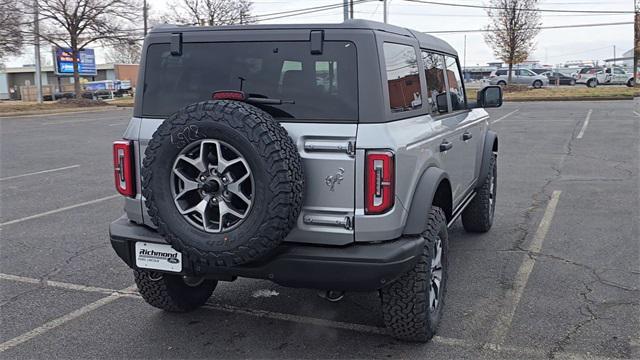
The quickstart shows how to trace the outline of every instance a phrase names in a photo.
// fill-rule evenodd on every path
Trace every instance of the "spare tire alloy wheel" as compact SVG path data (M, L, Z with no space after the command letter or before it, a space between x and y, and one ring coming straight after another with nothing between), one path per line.
M179 211L188 222L206 232L217 233L231 230L242 223L251 210L254 181L251 170L247 162L237 149L223 141L208 139L192 143L183 149L174 162L171 177L171 188L174 202Z
M189 275L199 277L211 268L235 266L263 258L277 248L294 226L302 208L304 181L301 161L297 147L285 130L271 115L251 105L236 101L219 100L203 102L187 106L169 117L159 126L146 148L142 169L142 191L149 214L158 231L174 249L182 253Z

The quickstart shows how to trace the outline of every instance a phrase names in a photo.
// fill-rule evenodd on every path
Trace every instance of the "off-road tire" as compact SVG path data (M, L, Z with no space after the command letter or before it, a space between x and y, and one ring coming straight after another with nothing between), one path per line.
M216 267L227 267L247 263L264 257L278 246L294 226L302 207L304 180L301 160L297 148L283 127L267 113L251 105L236 101L217 100L203 102L187 106L169 117L155 132L145 152L142 170L142 191L149 214L158 231L175 249L183 254L195 275ZM171 192L170 176L174 162L181 150L193 143L205 139L216 139L228 143L240 152L251 168L255 186L252 206L242 223L226 232L212 233L195 227L182 216L175 205Z
M538 80L535 80L532 85L533 88L537 89L542 88L543 84L542 81Z
M477 192L474 198L465 209L462 214L462 221L464 229L468 232L479 233L483 233L489 231L493 223L495 208L495 196L497 193L497 154L492 154L489 167L489 173L482 184L476 190ZM491 191L491 182L493 182L493 194Z
M425 342L431 339L435 334L442 314L446 293L448 262L448 242L447 223L444 211L440 208L433 206L428 214L427 219L427 228L422 234L426 241L422 253L414 267L395 281L380 290L384 323L394 337L403 341ZM437 237L442 241L442 285L439 303L432 312L429 305L429 296L431 276L431 262Z
M589 79L586 84L588 88L593 88L597 87L598 83L599 82L595 79Z
M181 276L177 275L164 274L148 270L134 270L135 282L139 292L147 303L157 308L171 312L187 312L195 309L205 304L210 297L217 284L217 280L209 280L205 279L202 283L196 286L190 286L186 284Z

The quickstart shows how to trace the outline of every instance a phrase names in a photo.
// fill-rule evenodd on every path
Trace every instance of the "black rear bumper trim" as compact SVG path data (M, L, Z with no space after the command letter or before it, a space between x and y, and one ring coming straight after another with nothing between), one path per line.
M287 243L282 244L272 256L262 261L229 268L212 268L203 273L194 274L186 261L184 265L184 274L202 276L221 279L230 279L241 277L268 279L284 286L321 289L326 290L361 291L370 291L380 289L413 267L424 247L424 239L418 235L377 243L354 244L345 246L323 246ZM134 243L140 241L166 244L165 239L153 229L130 222L128 217L124 216L110 224L110 237L113 248L129 267L135 268Z

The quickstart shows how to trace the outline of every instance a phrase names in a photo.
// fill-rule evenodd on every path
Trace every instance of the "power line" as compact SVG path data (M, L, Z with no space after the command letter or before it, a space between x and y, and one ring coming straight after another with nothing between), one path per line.
M547 26L535 27L532 29L538 29L542 30L549 29L574 28L589 27L612 26L623 25L634 24L634 22L613 22L611 23L605 23L583 24L568 25L552 26ZM431 34L440 33L474 33L491 32L496 30L482 29L476 30L460 30L426 31L423 32Z
M519 8L520 11L539 12L571 13L583 13L606 14L634 14L634 11L627 11L605 10L575 10L553 9L541 9L523 8ZM482 5L462 4L457 4L423 0L404 0L409 2L434 5L447 6L457 7L474 8L496 10L502 10L503 8L499 7Z
M285 12L266 14L258 15L254 17L257 21L266 21L289 17L297 16L307 14L319 12L328 10L337 9L345 7L343 3L328 5L315 7L292 10ZM377 1L378 0L354 0L351 4L359 4L368 2ZM272 15L279 15L277 16L270 16Z

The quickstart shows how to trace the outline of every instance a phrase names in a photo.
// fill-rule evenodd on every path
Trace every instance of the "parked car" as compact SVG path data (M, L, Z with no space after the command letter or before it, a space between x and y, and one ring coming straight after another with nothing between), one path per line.
M379 291L384 322L392 335L402 340L427 341L433 336L442 317L449 269L448 229L460 215L466 232L487 232L492 227L497 189L498 135L489 129L489 116L484 108L502 106L502 88L490 85L478 91L477 101L467 100L457 51L444 41L421 32L370 21L359 20L336 24L257 25L216 27L155 26L145 38L141 66L144 90L136 92L132 119L122 139L113 144L115 187L125 198L124 215L110 225L111 245L122 260L131 267L141 297L153 306L172 312L187 312L205 304L219 281L232 281L239 277L267 279L285 286L321 289L331 298L345 291Z
M514 69L512 72L512 77L511 82L514 84L526 85L535 88L540 88L544 86L548 86L549 82L548 77L541 75L539 75L528 69ZM508 82L508 69L499 69L494 71L493 71L489 78L489 81L491 85L505 86Z
M546 76L549 80L549 84L553 85L557 84L562 85L570 85L572 86L576 84L576 80L571 76L568 76L559 72L557 72L547 71L547 72L540 74Z
M628 72L624 69L619 67L589 67L581 70L575 83L584 84L589 87L595 87L598 85L626 85L632 88L635 84L635 80L633 74Z

